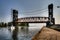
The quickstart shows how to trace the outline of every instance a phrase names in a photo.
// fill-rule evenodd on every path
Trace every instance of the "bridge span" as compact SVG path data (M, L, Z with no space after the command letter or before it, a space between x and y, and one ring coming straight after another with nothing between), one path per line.
M21 23L46 23L48 20L49 22L48 17L25 17L23 18L18 18L18 21L16 22Z

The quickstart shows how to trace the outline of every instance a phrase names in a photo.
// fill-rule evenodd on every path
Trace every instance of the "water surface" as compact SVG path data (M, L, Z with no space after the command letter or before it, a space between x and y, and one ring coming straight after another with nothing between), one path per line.
M0 29L0 40L31 40L33 36L37 33L38 33L38 31L43 27L41 26L29 26L28 28L26 27L23 29L22 30L20 25L18 28L18 30L14 30L16 29L12 26L11 27L1 28Z

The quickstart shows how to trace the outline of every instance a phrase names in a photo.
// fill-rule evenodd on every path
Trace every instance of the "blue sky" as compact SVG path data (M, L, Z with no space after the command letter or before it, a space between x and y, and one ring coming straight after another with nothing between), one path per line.
M55 19L56 20L56 23L60 23L60 11L59 12L60 8L57 8L57 6L60 6L60 0L0 0L0 22L8 22L12 20L12 17L11 17L11 9L15 9L18 10L19 13L18 16L20 18L20 17L30 17L30 16L45 16L48 17L48 11L45 11L46 10L48 9L48 5L52 3L54 4L54 16L56 19ZM42 11L31 12L32 11L45 9ZM45 12L44 12L45 11Z

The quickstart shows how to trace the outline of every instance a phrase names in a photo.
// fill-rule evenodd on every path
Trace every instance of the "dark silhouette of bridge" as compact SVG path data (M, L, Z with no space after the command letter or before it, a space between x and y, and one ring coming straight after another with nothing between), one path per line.
M18 11L17 10L13 10L13 25L16 25L16 23L46 23L47 26L54 25L55 23L55 18L53 16L53 4L49 4L51 5L48 5L48 12L49 14L48 15L50 16L46 17L30 17L18 18ZM17 21L17 19L18 19L18 20Z

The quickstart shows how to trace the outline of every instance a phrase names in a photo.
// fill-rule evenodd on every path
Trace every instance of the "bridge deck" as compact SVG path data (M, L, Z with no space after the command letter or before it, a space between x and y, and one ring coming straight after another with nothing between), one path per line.
M48 21L48 17L25 17L23 18L19 18L17 22L20 23L46 23Z

